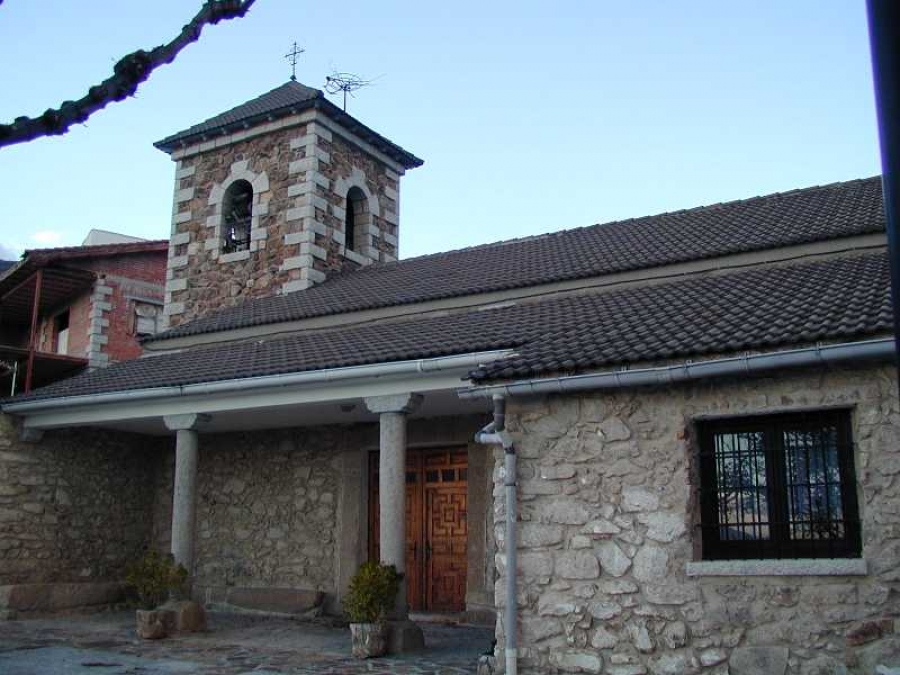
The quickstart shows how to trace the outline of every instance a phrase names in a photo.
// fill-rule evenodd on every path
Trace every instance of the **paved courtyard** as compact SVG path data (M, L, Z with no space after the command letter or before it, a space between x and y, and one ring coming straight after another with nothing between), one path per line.
M474 673L479 655L491 646L493 629L439 624L423 624L427 647L424 652L363 661L351 658L349 629L330 621L302 621L213 613L208 616L209 631L156 641L139 640L134 633L134 611L0 622L0 673L7 675L126 675L173 675L188 673L232 675L324 674L451 674Z

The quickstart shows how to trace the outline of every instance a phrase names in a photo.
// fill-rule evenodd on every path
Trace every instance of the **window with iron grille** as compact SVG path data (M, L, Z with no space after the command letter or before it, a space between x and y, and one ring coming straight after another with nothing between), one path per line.
M700 450L702 557L708 559L859 557L861 548L849 410L832 410L707 421L698 425Z

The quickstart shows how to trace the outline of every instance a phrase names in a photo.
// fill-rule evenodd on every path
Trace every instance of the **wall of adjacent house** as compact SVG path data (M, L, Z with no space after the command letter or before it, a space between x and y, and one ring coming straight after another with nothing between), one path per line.
M69 311L69 330L67 346L65 354L73 357L84 358L87 352L89 326L90 322L91 293L87 291L75 297L67 307L59 308L52 314L41 318L37 331L38 340L37 347L39 351L57 353L57 333L55 323L56 317L63 311ZM24 344L27 348L28 334L27 328L23 335Z
M900 665L900 425L896 369L872 366L858 369L809 372L592 395L510 400L508 420L519 450L520 547L519 576L521 673L584 672L623 675L697 673L783 674L874 673L876 664ZM692 507L697 487L692 468L697 450L691 424L698 415L741 415L818 407L851 405L866 576L777 576L687 577L685 564L694 559L696 530ZM506 571L503 557L504 517L502 457L495 453L494 515L500 577L495 588L498 607L503 604ZM498 621L498 655L502 655L505 627Z
M99 275L91 289L74 298L67 307L56 308L53 314L43 317L38 326L38 350L56 353L58 341L55 319L63 311L69 311L69 325L66 355L90 359L90 366L101 366L113 362L140 357L143 352L135 328L135 302L154 304L163 310L166 251L158 251L105 256L78 262L79 268L93 271Z
M135 302L157 303L161 307L163 303L167 256L166 251L155 251L106 256L88 261L82 266L98 273L100 277L92 290L86 314L88 318L85 348L73 355L87 355L91 360L91 365L95 366L140 357L143 351L135 329Z
M156 439L130 434L89 429L76 429L48 432L37 442L20 441L17 422L10 416L0 413L0 586L26 583L120 581L128 563L141 555L150 538L150 513L153 497Z

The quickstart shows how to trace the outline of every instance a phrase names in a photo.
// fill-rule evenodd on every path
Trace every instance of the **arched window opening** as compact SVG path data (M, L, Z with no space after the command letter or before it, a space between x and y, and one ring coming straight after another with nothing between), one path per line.
M253 189L250 183L245 180L237 180L231 184L224 195L223 206L223 250L226 254L249 249L252 211Z
M346 200L345 231L345 246L347 250L360 251L360 241L366 235L364 226L368 224L368 201L364 192L358 187L352 187L348 192Z

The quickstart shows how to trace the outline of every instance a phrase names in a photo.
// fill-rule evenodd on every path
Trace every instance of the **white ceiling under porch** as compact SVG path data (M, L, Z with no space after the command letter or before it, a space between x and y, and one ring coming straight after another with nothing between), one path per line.
M297 404L247 410L233 410L223 413L213 413L208 423L203 426L202 433L213 433L341 424L378 423L378 415L368 411L361 397L337 401ZM423 395L422 404L409 417L413 419L451 416L491 412L491 399L460 399L453 390L418 391ZM95 427L155 435L173 435L166 429L161 416L89 425Z

